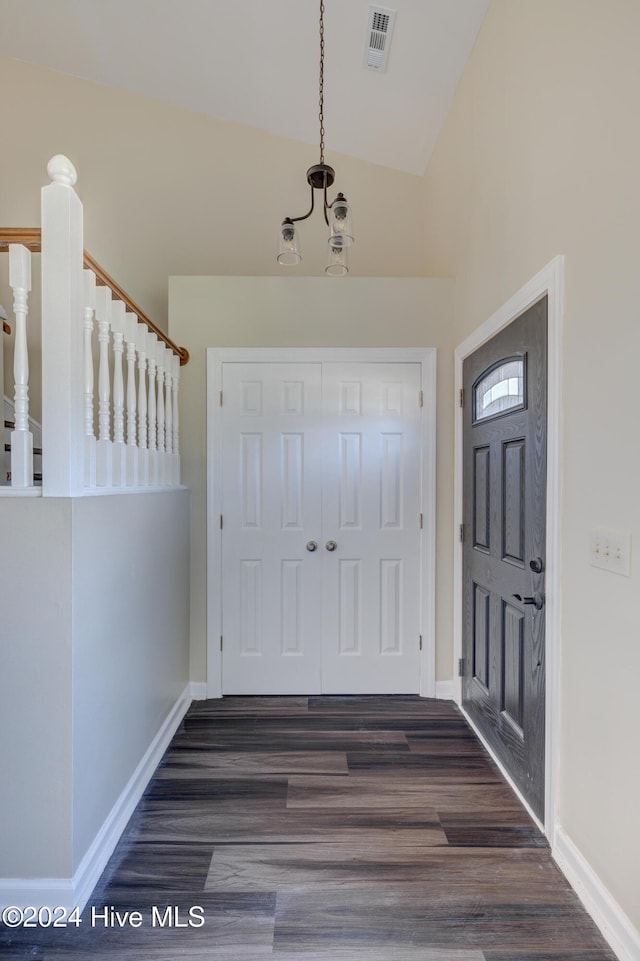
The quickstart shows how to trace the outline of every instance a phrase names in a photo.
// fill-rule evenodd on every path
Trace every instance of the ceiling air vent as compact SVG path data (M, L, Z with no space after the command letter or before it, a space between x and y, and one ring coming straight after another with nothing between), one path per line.
M365 44L364 66L368 69L382 72L386 70L396 11L378 6L370 6L368 13L367 30Z

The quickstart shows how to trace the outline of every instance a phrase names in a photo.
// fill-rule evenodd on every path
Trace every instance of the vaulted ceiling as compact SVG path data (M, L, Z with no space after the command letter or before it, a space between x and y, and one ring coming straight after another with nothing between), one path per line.
M0 7L0 54L35 64L311 144L319 144L318 110L319 0L49 0L2 0ZM490 0L387 0L381 6L397 11L386 73L367 70L363 66L370 0L325 0L326 63L325 68L325 123L327 148L410 173L423 174Z

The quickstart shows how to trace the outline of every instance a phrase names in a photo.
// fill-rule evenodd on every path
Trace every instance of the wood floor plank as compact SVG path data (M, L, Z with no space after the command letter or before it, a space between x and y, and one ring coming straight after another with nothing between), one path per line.
M529 947L513 947L506 951L502 950L495 951L491 950L484 952L486 961L618 961L617 957L603 942L599 947L595 948L590 947L566 948L556 951L535 950Z
M347 753L348 772L354 775L399 774L403 777L415 775L444 779L451 784L453 780L466 782L503 783L502 777L496 766L486 756L413 753L389 753L360 751Z
M278 892L274 944L276 950L303 951L320 947L340 949L345 946L420 945L426 948L523 949L552 952L593 946L594 925L574 898L568 903L545 902L532 904L515 897L501 904L488 904L480 891L473 897L440 900L427 885L407 884L398 886L352 886L346 899L344 888L327 886L301 889L285 889Z
M547 852L481 849L460 852L446 847L425 849L398 848L389 839L375 844L368 842L275 844L267 845L231 845L215 848L204 889L211 891L281 891L288 888L340 888L349 899L354 886L387 885L398 891L418 884L429 889L431 900L444 904L465 899L474 902L480 899L484 904L500 904L525 899L528 904L545 904L551 899L556 903L573 903L574 897L568 886L559 886L557 869Z
M273 961L484 961L484 954L477 950L466 950L426 948L422 946L414 947L410 945L387 945L382 947L370 946L363 948L330 948L324 951L305 950L303 955L298 951L291 952L278 950L273 953Z
M463 717L452 702L440 700L422 698L417 695L395 695L391 697L383 695L323 695L309 697L308 702L309 713L344 713L350 715L366 716L372 714L381 714L395 716L415 715L419 716L438 715Z
M352 811L326 809L313 811L313 817L304 809L284 809L277 803L248 801L241 806L234 802L211 804L201 803L159 804L143 803L130 822L131 838L159 844L164 840L170 843L271 843L325 840L347 841L363 837L370 838L372 843L391 837L397 846L433 846L447 843L436 812L428 808L412 809Z
M518 848L527 847L548 847L547 841L524 809L518 808L510 810L498 809L492 811L442 812L440 818L449 845L453 847L466 847L489 846Z
M307 715L309 698L304 696L233 696L223 698L194 701L189 710L189 715L207 716L212 717L232 714L246 717L284 714L289 715Z
M363 808L371 809L400 807L404 808L428 806L433 809L450 811L489 810L499 807L508 809L520 807L517 799L504 782L475 785L454 780L451 784L437 783L426 777L404 777L394 773L387 779L362 776L345 779L338 779L320 776L303 778L295 776L289 778L287 807L312 809L329 807L342 809Z
M165 754L162 764L156 773L157 778L199 777L210 778L256 778L302 774L317 774L345 776L349 773L345 752L332 751L302 752L238 752L226 751L214 752L172 749Z
M363 750L374 751L410 751L404 732L398 731L310 731L297 727L292 728L275 735L262 728L252 731L250 737L251 750L255 753L280 753L291 750L297 753L313 751L330 752L342 752ZM177 734L172 745L173 750L187 750L239 752L246 748L248 739L247 732L221 731L212 726L199 726L196 730L189 728Z

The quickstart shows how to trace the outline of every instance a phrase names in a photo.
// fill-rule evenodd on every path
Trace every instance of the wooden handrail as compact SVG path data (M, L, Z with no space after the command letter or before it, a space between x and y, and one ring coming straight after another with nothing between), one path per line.
M2 329L4 334L9 335L11 334L11 328L7 322L3 320L2 323Z
M117 299L122 301L130 311L136 314L140 320L164 342L180 359L181 367L189 362L189 353L186 347L179 347L155 324L85 249L83 256L84 267L91 269L95 273L97 283L109 287ZM7 248L11 244L21 244L27 247L33 252L41 252L41 228L0 228L0 250Z

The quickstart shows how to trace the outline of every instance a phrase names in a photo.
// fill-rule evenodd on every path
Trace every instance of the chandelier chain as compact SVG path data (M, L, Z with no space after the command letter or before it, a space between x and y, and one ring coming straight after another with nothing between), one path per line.
M324 54L325 50L324 29L324 0L320 0L320 54L319 77L319 110L320 132L320 163L324 164L324 138L325 134L324 125Z

